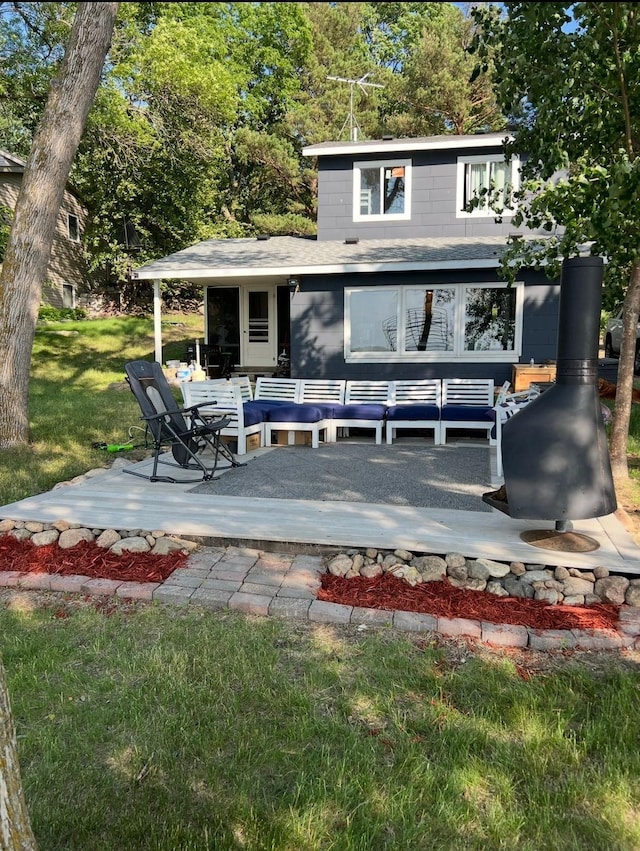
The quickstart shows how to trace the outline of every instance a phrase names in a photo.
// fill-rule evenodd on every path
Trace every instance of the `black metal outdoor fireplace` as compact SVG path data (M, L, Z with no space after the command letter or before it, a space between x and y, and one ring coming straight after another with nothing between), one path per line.
M502 440L504 488L483 495L483 501L514 518L555 521L555 529L523 532L521 538L534 546L565 551L588 551L598 548L598 543L590 537L572 532L570 521L602 516L612 513L617 507L597 380L597 373L603 268L603 258L591 256L566 259L563 264L560 295L556 379L555 384L527 405L504 424Z

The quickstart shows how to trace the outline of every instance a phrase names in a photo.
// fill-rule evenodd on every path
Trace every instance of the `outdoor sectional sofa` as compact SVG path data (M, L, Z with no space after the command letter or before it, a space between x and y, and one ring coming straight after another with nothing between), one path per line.
M325 442L336 442L339 430L346 434L350 428L373 429L377 445L381 443L384 429L388 445L392 443L399 430L433 430L434 445L446 444L448 429L471 429L485 431L491 445L495 444L495 414L494 383L492 379L426 379L391 381L336 380L258 377L253 393L248 378L224 379L181 383L185 405L212 402L211 415L223 413L232 419L224 433L238 437L238 454L246 454L246 438L252 434L260 434L260 445L271 445L273 431L287 431L292 445L297 431L311 432L312 448L317 448L323 434Z

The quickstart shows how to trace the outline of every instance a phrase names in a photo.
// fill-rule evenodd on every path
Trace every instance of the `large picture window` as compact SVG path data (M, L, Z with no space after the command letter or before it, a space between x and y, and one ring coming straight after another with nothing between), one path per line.
M502 360L513 361L519 359L521 344L523 285L519 282L510 287L505 283L486 284L457 284L438 287L437 285L351 288L345 289L345 359L378 362L404 360Z
M502 155L493 155L489 156L458 157L457 193L457 216L486 216L498 214L513 214L513 192L519 187L519 161L516 156L507 163ZM471 210L469 206L475 199L478 203Z
M409 160L354 163L354 221L361 221L387 219L410 219L410 200L411 164Z

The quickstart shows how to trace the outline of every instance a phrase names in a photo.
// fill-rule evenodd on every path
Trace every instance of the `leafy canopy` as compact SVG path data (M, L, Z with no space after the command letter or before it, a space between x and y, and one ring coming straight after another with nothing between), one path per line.
M515 241L505 260L505 270L512 278L518 265L545 262L551 277L558 274L559 257L575 255L583 244L591 243L591 252L608 257L607 279L610 285L610 299L618 298L632 265L640 260L640 208L637 202L640 188L640 28L637 21L640 10L637 3L504 3L504 14L495 6L481 5L473 13L480 31L474 47L482 63L496 52L494 79L497 98L516 134L505 150L526 154L519 197L522 207L512 223L546 231L547 240Z

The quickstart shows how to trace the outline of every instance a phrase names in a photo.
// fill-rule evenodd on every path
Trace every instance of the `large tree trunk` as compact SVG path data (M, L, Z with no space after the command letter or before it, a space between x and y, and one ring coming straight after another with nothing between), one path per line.
M32 344L40 301L58 215L70 169L98 86L105 57L111 41L118 3L98 2L80 2L78 7L60 71L52 83L47 103L41 117L26 166L0 278L0 449L26 443L29 438L28 394Z
M633 264L623 310L623 324L614 411L610 439L610 451L613 479L623 480L628 478L627 447L630 422L634 373L634 365L637 337L637 326L640 309L640 264Z
M0 660L0 851L33 851L37 847L33 834L22 788L17 751L16 736L11 714L9 698L6 685L4 668Z

